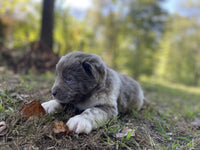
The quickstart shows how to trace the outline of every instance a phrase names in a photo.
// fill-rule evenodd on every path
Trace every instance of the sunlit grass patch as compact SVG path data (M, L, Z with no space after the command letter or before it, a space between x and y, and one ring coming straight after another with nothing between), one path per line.
M169 82L167 80L165 81L157 78L153 78L141 77L140 80L144 82L149 84L150 85L156 85L154 84L161 85L167 87L171 89L174 89L177 93L177 90L181 91L185 91L187 93L199 94L200 92L200 87L188 86L187 86L183 84L181 84Z

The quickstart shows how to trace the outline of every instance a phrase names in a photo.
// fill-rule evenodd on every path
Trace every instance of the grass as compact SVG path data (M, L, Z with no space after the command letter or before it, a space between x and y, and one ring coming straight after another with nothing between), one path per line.
M36 75L32 74L26 75L15 75L6 71L1 72L0 83L0 121L5 121L8 125L9 130L7 134L0 138L0 149L136 149L140 150L147 149L163 149L176 150L199 149L200 145L200 130L193 127L191 123L196 118L200 118L200 105L199 101L200 97L198 88L192 88L179 86L167 83L145 81L141 82L145 95L151 103L145 106L140 112L134 112L124 115L120 115L116 118L108 122L102 127L99 128L88 135L84 134L56 135L52 132L53 125L53 121L57 120L61 120L65 122L76 113L75 109L71 107L66 109L66 111L61 113L56 113L50 116L46 115L37 119L24 121L21 117L17 115L18 111L24 103L36 99L42 102L52 99L50 92L51 87L54 81L54 76L50 73L42 75ZM116 138L116 133L120 132L125 127L135 130L135 136L124 136L120 138Z

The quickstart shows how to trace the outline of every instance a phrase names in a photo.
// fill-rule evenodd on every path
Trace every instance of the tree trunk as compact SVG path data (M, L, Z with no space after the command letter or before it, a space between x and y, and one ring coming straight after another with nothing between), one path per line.
M55 0L43 0L43 4L42 19L41 32L40 41L44 44L45 44L51 51L53 47L53 33L54 11L54 4Z

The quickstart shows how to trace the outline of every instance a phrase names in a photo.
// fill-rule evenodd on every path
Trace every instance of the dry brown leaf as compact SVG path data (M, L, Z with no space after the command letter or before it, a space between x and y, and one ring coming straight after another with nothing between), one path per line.
M8 131L8 127L4 121L1 121L0 124L0 136L4 136L7 132Z
M24 115L25 119L29 119L31 117L37 118L37 117L45 114L45 111L40 102L36 100L34 100L28 103L23 105L21 109L19 110L19 114L22 115Z
M54 133L55 133L57 134L62 133L67 135L72 133L73 132L69 131L69 129L67 125L62 121L56 121L55 120L53 129Z
M121 138L127 136L129 132L132 132L131 136L133 136L131 137L135 136L135 130L131 129L127 127L123 127L125 128L120 132L116 134L117 139L118 138Z
M196 118L195 119L192 123L193 126L197 128L200 128L200 119Z

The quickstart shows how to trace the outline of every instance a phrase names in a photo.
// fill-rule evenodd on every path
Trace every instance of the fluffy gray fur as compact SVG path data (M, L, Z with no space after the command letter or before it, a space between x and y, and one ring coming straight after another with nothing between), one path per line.
M80 52L72 52L62 57L59 61L56 67L56 71L57 77L52 89L52 93L55 99L56 100L51 100L42 104L45 109L47 113L51 113L55 111L62 110L64 106L61 104L66 104L70 103L79 109L84 111L79 115L77 115L69 119L67 123L69 129L77 133L90 133L92 130L97 128L97 121L99 125L103 125L107 120L115 118L120 112L124 113L128 111L134 110L140 110L143 104L144 98L143 92L141 87L139 83L125 75L118 73L110 68L106 66L102 59L98 55Z

